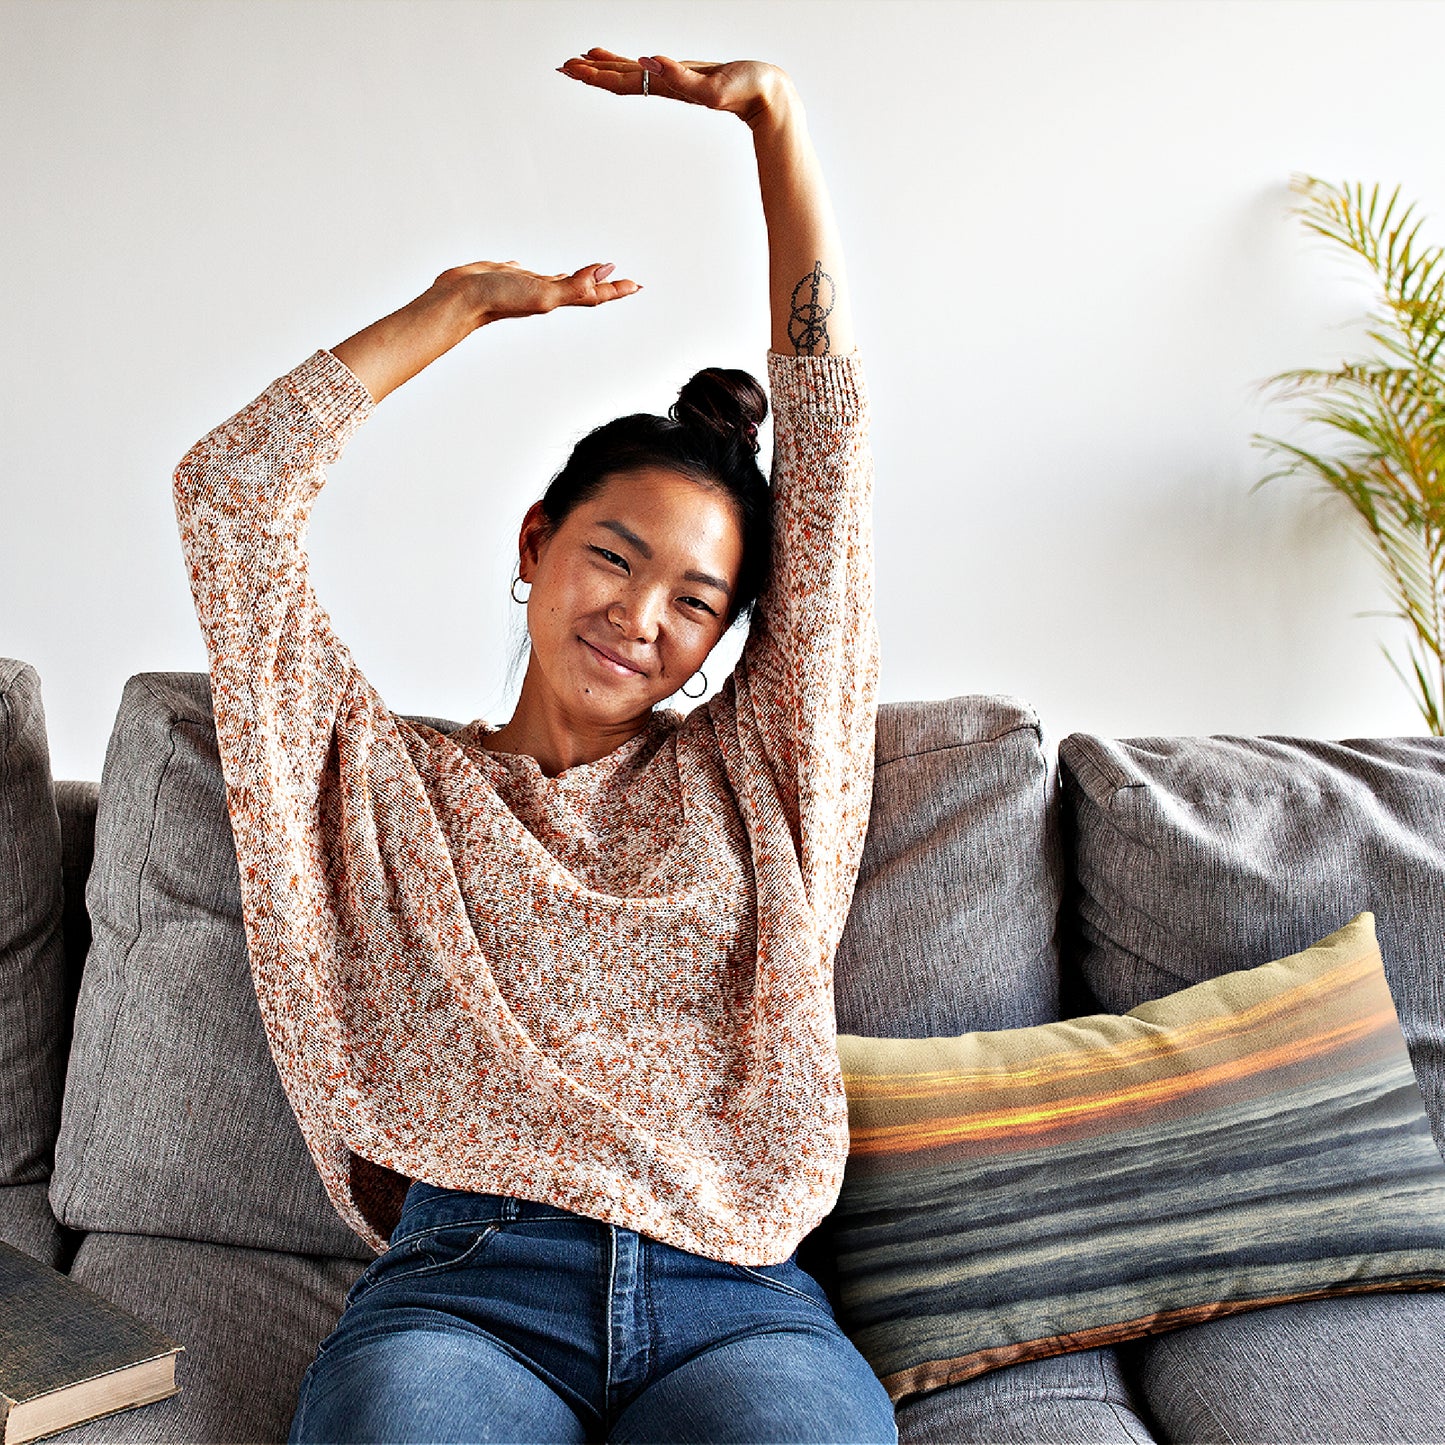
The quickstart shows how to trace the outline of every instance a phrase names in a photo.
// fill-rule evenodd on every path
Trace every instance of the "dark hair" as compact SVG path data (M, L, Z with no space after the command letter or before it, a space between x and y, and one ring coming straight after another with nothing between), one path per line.
M772 549L771 487L757 463L757 430L769 411L765 391L749 373L737 369L705 368L684 383L667 417L640 413L617 418L594 429L576 444L566 464L551 480L540 502L550 528L558 527L577 505L595 496L614 475L646 467L665 467L727 494L738 508L743 537L742 560L728 619L729 625L748 612L766 585Z

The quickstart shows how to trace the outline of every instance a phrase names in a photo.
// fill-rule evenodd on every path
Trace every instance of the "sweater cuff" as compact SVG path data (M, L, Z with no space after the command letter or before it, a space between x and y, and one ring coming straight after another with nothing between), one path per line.
M333 439L338 456L356 430L366 421L375 405L367 388L341 360L325 349L320 349L283 379L291 393L311 412L317 423Z
M867 397L860 353L856 350L845 355L794 356L768 351L769 386L775 410L810 408L826 412L846 420L867 413Z

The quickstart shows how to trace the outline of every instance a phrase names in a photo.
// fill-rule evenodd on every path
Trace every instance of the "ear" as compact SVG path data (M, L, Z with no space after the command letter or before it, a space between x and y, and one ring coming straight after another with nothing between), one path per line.
M521 580L531 583L537 565L553 530L540 500L531 505L524 517L519 533L519 571Z

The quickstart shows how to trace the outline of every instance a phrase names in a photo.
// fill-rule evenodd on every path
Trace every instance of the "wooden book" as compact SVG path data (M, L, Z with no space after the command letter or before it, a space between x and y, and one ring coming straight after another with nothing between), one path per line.
M18 1445L101 1416L177 1394L175 1364L182 1345L86 1287L0 1241L0 1427L2 1445Z

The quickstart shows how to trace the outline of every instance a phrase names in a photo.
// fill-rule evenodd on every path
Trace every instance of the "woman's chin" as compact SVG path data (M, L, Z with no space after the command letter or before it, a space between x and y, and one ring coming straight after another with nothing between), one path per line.
M589 724L607 728L625 727L634 722L645 723L658 699L654 694L655 690L625 685L609 686L591 682L581 687L576 695L575 712Z

